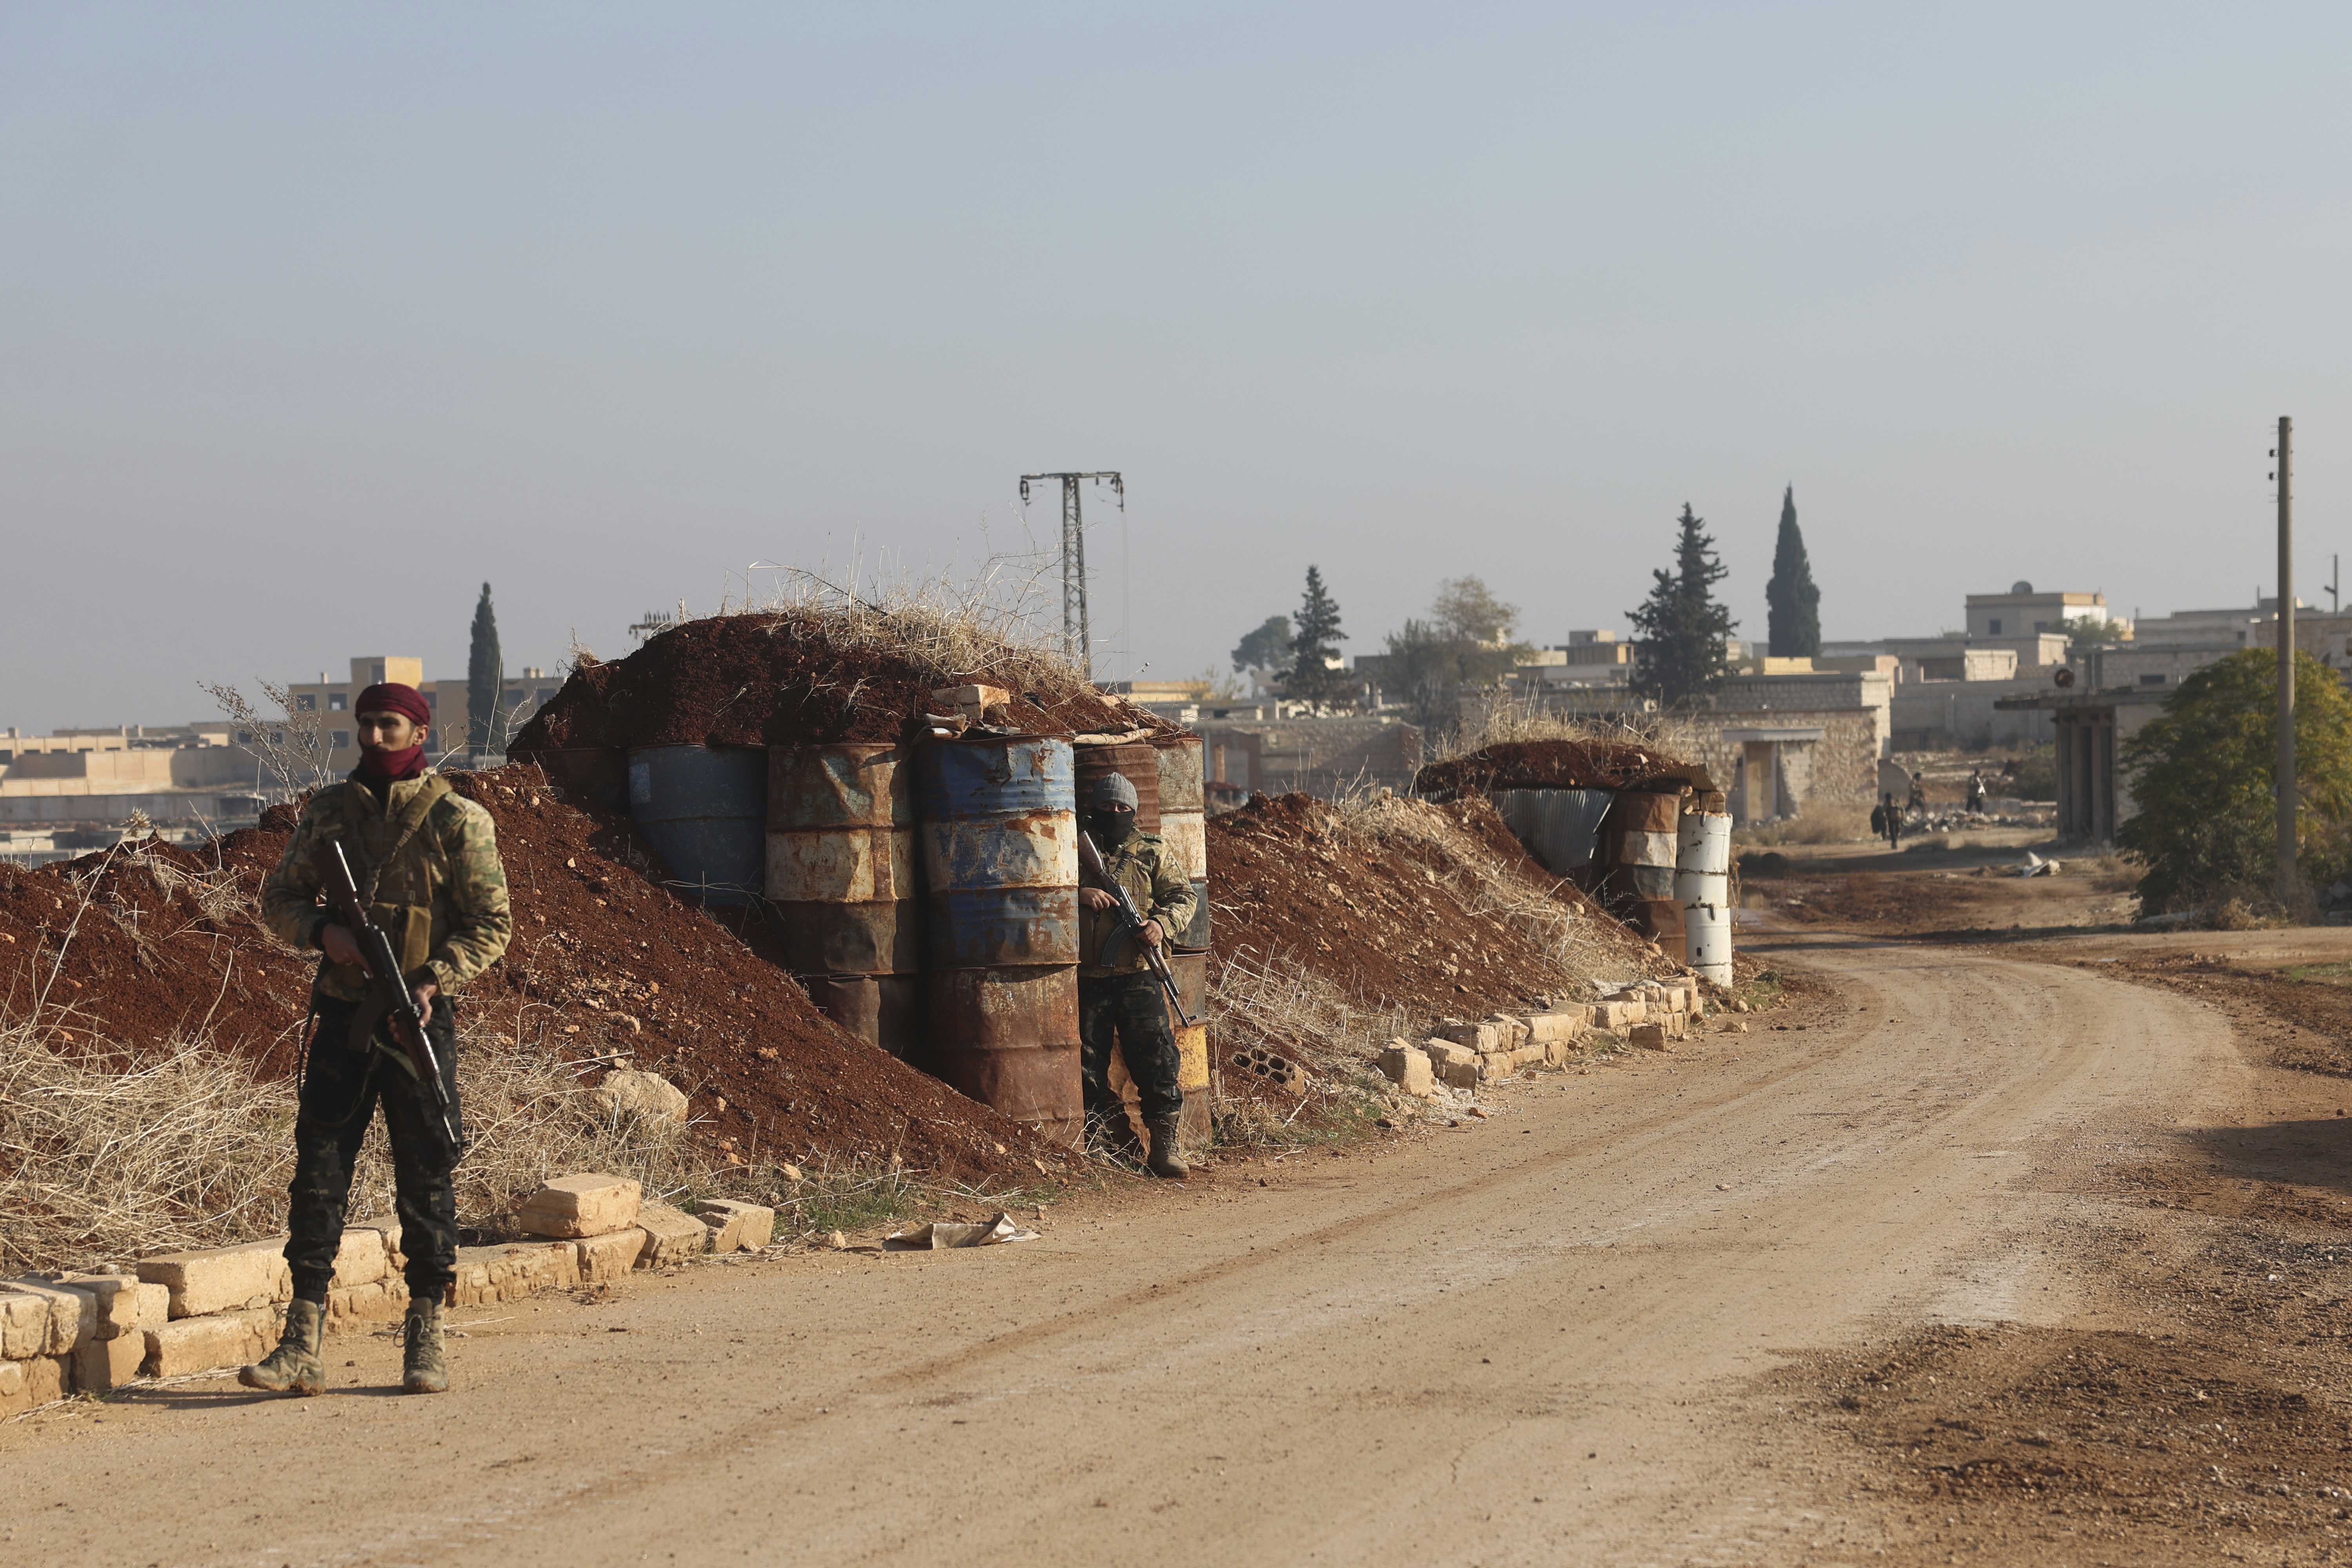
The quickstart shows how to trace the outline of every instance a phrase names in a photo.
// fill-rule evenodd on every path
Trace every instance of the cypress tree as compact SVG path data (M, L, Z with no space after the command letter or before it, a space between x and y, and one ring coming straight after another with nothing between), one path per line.
M1327 701L1349 679L1345 671L1328 668L1327 659L1338 653L1338 644L1343 637L1339 608L1327 590L1317 565L1310 565L1292 641L1293 663L1287 686L1288 694L1316 701Z
M484 583L472 623L467 681L468 751L478 753L493 752L503 738L499 709L503 690L503 668L489 584Z
M1675 572L1654 572L1654 586L1645 604L1628 613L1640 642L1630 684L1634 695L1654 699L1664 708L1687 707L1709 694L1727 674L1726 639L1736 625L1727 606L1716 602L1711 590L1727 573L1713 553L1714 541L1703 531L1703 522L1686 502L1680 518Z
M1811 658L1821 652L1819 614L1820 593L1811 575L1809 560L1799 527L1791 484L1785 492L1771 575L1767 586L1768 612L1768 653L1774 658Z

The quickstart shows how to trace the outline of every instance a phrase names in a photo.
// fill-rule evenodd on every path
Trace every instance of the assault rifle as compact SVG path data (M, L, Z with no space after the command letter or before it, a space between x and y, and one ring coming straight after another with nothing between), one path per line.
M1112 946L1118 940L1133 939L1140 947L1148 965L1159 980L1181 1024L1189 1027L1192 1021L1186 1016L1176 984L1160 947L1143 940L1142 931L1147 921L1126 889L1108 873L1098 850L1088 834L1081 832L1077 840L1082 869L1117 900L1116 907L1123 930L1107 942L1101 957L1107 967Z
M340 841L334 839L314 852L313 861L331 902L360 946L361 963L385 1003L385 1018L393 1040L403 1049L414 1072L429 1093L452 1151L463 1152L451 1097L425 1028L426 1021L405 980L387 933L370 921Z

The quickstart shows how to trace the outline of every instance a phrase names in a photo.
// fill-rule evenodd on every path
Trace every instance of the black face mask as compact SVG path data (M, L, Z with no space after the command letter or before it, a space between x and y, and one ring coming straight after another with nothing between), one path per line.
M1095 837L1099 844L1108 847L1121 844L1130 837L1135 829L1135 813L1097 810L1089 814Z

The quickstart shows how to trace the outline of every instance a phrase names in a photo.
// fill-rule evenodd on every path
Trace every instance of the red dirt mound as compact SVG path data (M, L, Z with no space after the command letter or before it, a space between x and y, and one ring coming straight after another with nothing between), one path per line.
M1315 796L1260 796L1207 824L1217 961L1275 959L1302 966L1367 1003L1400 1005L1417 1017L1523 1010L1541 1004L1561 979L1555 961L1519 927L1475 909L1475 894L1434 846L1408 838L1380 839L1343 827L1339 812ZM1569 884L1550 876L1528 857L1486 800L1475 798L1443 805L1406 801L1408 807L1435 812L1493 851L1489 870L1518 885L1528 897L1554 899L1596 932L1627 975L1645 968L1646 946Z
M898 1155L908 1167L965 1180L1013 1178L1072 1168L1072 1157L1020 1125L857 1040L818 1013L797 984L707 914L661 887L659 867L626 817L596 816L559 801L535 767L449 775L457 789L491 812L509 879L517 930L507 957L467 989L467 1011L508 1040L541 1043L590 1071L623 1057L680 1085L711 1133L746 1152L813 1163ZM199 1033L280 1073L292 1071L315 958L287 949L260 927L253 904L292 826L289 808L198 855L154 841L27 873L0 872L0 952L7 1019L24 1019L46 985L45 1019L139 1056Z
M1472 754L1423 767L1415 779L1415 793L1433 798L1451 799L1509 788L1638 789L1655 784L1691 784L1702 789L1712 789L1704 771L1651 746L1609 742L1538 741L1496 743Z
M292 1066L308 1005L311 963L278 942L260 926L252 900L277 851L269 846L257 870L252 853L258 835L248 830L220 843L221 859L151 838L30 872L0 871L0 1023L39 1022L59 1027L77 1047L100 1044L140 1055L199 1037L285 1071Z
M654 637L625 659L580 668L515 739L509 750L520 756L546 750L685 744L722 745L808 744L898 741L926 711L947 710L929 697L935 688L968 682L999 685L1013 692L1004 721L1026 731L1052 734L1168 729L1166 722L1115 696L1089 689L1070 694L1037 692L1009 652L1003 668L951 678L927 671L907 658L877 649L845 647L835 629L819 618L797 614L723 616L688 623Z

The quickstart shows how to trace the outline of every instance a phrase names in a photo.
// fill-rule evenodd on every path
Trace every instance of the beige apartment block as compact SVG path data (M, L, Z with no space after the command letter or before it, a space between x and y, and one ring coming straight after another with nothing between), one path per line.
M427 680L421 658L381 656L351 659L349 679L332 682L323 670L318 681L291 683L287 689L290 716L299 725L315 725L333 770L345 773L357 765L360 757L352 718L352 705L366 687L388 681L415 687L425 698L434 718L426 740L428 753L436 758L467 750L470 720L466 679ZM536 666L526 666L520 676L506 679L502 703L511 716L509 729L518 727L555 694L562 682ZM251 743L247 736L238 735L238 742Z

